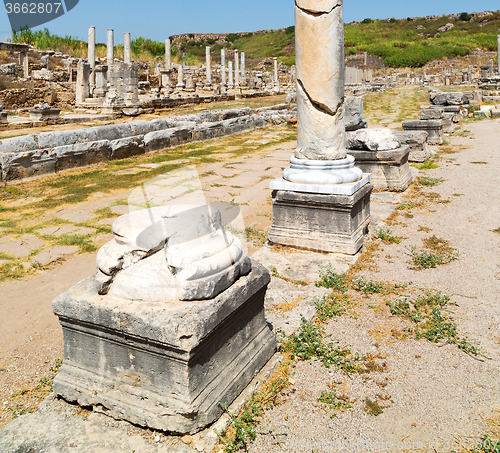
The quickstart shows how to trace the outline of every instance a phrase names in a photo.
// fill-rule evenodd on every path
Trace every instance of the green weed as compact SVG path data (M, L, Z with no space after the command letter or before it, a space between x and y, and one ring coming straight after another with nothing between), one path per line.
M413 300L406 297L403 299L400 298L395 301L387 301L391 314L397 316L407 319L416 325L411 330L417 340L423 338L431 342L436 343L443 341L449 344L453 344L468 354L474 356L479 356L479 351L476 345L470 342L467 336L460 336L457 329L457 325L451 317L452 313L448 307L450 300L450 296L437 292L427 291Z
M343 395L337 395L334 389L330 391L321 391L320 397L316 398L318 402L328 405L329 409L335 411L341 411L352 407L347 396ZM331 418L335 418L335 414L331 414Z
M421 177L417 178L417 183L424 186L435 186L441 182L442 182L442 178L432 178L424 177Z
M320 280L315 283L316 287L323 287L335 290L341 292L346 292L348 288L348 276L346 272L342 273L338 273L333 269L330 263L327 268L320 272Z
M317 359L327 368L334 367L347 373L359 373L365 371L362 364L363 358L357 354L353 354L348 348L343 348L335 344L333 341L325 342L323 330L318 324L308 321L302 316L301 325L297 332L287 337L280 339L280 350L290 354L292 360L298 359L305 360Z
M387 243L394 243L398 244L400 243L402 238L400 237L394 236L391 228L387 227L388 228L382 228L377 231L376 237L377 237Z
M412 269L418 270L434 268L440 265L446 264L457 259L458 259L459 253L454 248L450 246L448 241L438 238L434 235L429 238L423 240L425 248L423 249L417 249L414 247L410 247L412 258Z
M339 296L333 295L328 296L324 296L321 300L316 300L315 305L317 312L317 316L320 321L325 321L334 317L346 313L349 300L346 295Z
M422 170L430 169L434 169L439 167L440 166L434 163L434 159L430 159L425 162L421 164L411 164L416 168Z

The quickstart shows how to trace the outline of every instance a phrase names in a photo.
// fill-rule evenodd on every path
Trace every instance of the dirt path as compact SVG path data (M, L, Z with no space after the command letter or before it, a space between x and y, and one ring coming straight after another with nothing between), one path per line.
M281 404L262 415L255 443L248 448L250 452L343 451L349 452L424 451L471 451L484 433L497 440L500 436L500 383L498 376L500 365L500 307L497 300L500 289L500 168L499 157L500 125L498 121L482 121L463 125L464 135L451 138L451 146L442 146L437 168L415 171L425 182L434 181L436 186L416 185L406 196L390 226L392 236L402 238L400 243L385 243L378 238L373 262L356 274L374 282L407 283L408 287L396 290L402 295L386 294L365 295L352 289L347 292L350 303L345 314L334 318L325 324L325 333L340 344L371 358L370 373L349 375L332 367L327 369L316 360L299 361ZM471 345L479 345L479 357L468 355L455 344L447 344L446 337L435 344L425 339L416 340L410 330L418 325L405 317L392 314L386 302L411 301L426 292L450 295L448 321L456 323L459 337ZM412 270L412 246L418 252L424 248L424 240L434 236L458 251L458 258L446 264L423 270ZM335 395L329 403L320 402L321 392ZM375 293L377 288L364 286Z

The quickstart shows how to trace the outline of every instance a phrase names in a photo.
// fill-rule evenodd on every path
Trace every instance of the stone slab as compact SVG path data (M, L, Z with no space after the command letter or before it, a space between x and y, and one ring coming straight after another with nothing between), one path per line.
M66 247L54 247L43 250L39 253L33 257L32 262L36 262L42 265L46 265L56 261L61 258L65 256L74 254L79 251L79 247L73 246Z
M371 181L371 174L363 174L363 178L359 181L352 183L321 185L294 183L281 179L270 181L270 189L274 191L275 190L289 191L316 194L341 195L352 195Z
M83 406L90 406L117 419L125 420L139 425L174 433L195 433L215 420L224 412L218 403L230 404L274 354L276 343L264 317L264 296L270 277L266 269L252 261L252 270L215 298L203 301L160 303L97 295L97 281L92 277L81 282L54 300L53 309L63 327L64 341L64 362L54 381L54 392L68 401L74 401Z

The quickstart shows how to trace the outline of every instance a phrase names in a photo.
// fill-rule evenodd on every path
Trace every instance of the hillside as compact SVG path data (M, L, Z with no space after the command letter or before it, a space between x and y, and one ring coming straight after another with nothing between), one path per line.
M397 68L408 67L421 67L434 60L450 59L469 55L478 49L486 51L495 51L497 44L497 34L500 29L500 11L492 12L488 11L479 13L464 13L445 16L431 16L420 18L373 20L369 18L345 25L345 47L346 57L366 52L374 57L380 58L387 67ZM205 61L205 46L210 45L215 61L220 60L220 50L224 47L228 49L230 55L232 50L237 49L246 53L248 68L254 67L265 58L276 56L288 66L295 63L295 28L291 26L284 29L261 31L246 33L212 34L187 34L171 36L174 61L184 59L194 63ZM46 30L42 32L28 32L14 34L14 41L30 43L38 48L56 50L84 57L86 52L86 44L71 37L62 38L52 35ZM132 41L132 55L137 60L162 59L164 52L164 43L138 37ZM117 55L124 51L122 46L117 46ZM105 49L97 49L104 55Z

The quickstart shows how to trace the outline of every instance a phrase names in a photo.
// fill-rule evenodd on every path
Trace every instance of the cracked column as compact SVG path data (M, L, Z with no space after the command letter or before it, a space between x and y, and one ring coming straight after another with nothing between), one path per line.
M228 61L228 72L229 78L228 85L229 87L233 87L234 86L233 77L233 63L232 61Z
M370 197L373 186L369 183L372 175L364 173L354 165L355 158L347 154L344 115L345 68L344 63L344 33L342 0L295 0L295 36L297 83L297 147L294 154L290 159L290 167L283 170L283 179L271 181L273 212L273 222L268 237L270 243L323 252L338 252L354 255L361 248L370 218ZM277 79L277 59L274 59L275 79Z
M342 1L332 0L321 1L315 0L297 0L295 8L296 24L297 97L298 122L297 139L299 143L294 157L305 159L316 159L323 160L346 158L346 142L343 110L345 77L344 58L344 35Z
M274 86L277 87L279 86L278 70L278 66L277 57L273 57L273 63L274 71L273 76L274 82Z

